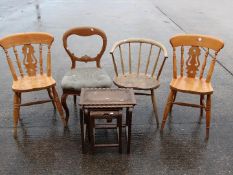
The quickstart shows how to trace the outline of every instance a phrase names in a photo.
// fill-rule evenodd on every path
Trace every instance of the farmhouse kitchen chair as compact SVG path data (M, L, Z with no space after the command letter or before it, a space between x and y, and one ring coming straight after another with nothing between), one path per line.
M7 60L11 73L13 77L13 82L12 89L14 93L14 126L16 129L20 115L20 106L27 106L36 104L40 104L48 102L52 102L55 108L57 108L60 114L62 120L65 124L64 116L62 108L57 92L55 88L56 83L51 74L51 46L54 40L53 36L47 33L37 32L31 33L22 33L10 35L0 39L0 45L5 52ZM49 100L44 100L25 103L21 105L21 94L24 93L34 91L38 91L41 90L47 90L50 98ZM46 69L44 68L46 63Z
M112 83L111 79L105 71L101 68L100 61L104 52L106 48L107 42L107 38L105 33L101 30L97 28L91 27L76 27L78 28L73 28L65 32L63 36L63 45L72 62L71 66L71 70L68 71L63 78L61 84L63 91L62 99L61 101L66 113L66 122L68 122L69 116L69 110L67 106L66 101L68 95L73 95L74 99L74 103L76 104L76 96L79 96L81 92L81 88L106 88L111 87ZM89 37L93 36L100 37L102 41L102 46L99 52L96 56L92 57L87 55L81 56L75 55L73 51L68 46L69 40L73 36L77 38L80 37ZM96 62L96 67L88 67L76 68L76 61L88 63L86 62ZM89 47L90 50L93 46L91 43ZM81 42L78 47L82 46Z
M218 52L222 49L224 45L223 41L220 40L211 36L202 35L180 34L182 35L177 35L171 38L170 42L173 48L173 78L170 84L170 93L168 97L166 106L164 110L163 119L161 127L161 131L163 129L167 118L168 114L172 109L173 104L200 108L201 117L203 114L203 108L206 112L206 138L210 137L209 136L209 132L211 115L211 96L213 92L213 88L211 84L211 79L215 64ZM180 102L176 102L176 96L178 92L184 93L195 94L200 97L200 104L193 104ZM179 68L177 67L178 61L177 59L178 51L180 56L180 64ZM180 74L178 76L178 70L180 70ZM206 98L206 104L205 101L205 96Z
M135 92L135 95L144 95L151 96L153 107L154 113L156 118L157 126L159 126L159 120L157 110L155 94L154 90L158 88L160 85L159 79L165 62L167 58L167 52L165 47L160 43L156 41L149 39L135 38L131 38L133 39L128 39L116 42L113 46L110 52L112 56L113 63L115 72L114 82L118 87L125 88L132 88L135 90L141 90L150 91L150 93L140 92Z

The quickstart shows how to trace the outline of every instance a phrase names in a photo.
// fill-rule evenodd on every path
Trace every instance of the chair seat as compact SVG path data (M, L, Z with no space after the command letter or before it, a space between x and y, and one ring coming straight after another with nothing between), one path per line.
M107 88L111 87L112 83L112 81L110 77L108 75L103 69L93 67L91 68L83 68L73 69L66 73L62 80L61 85L62 89L69 90L75 90L80 91L82 87L83 88Z
M178 77L177 79L173 79L170 84L170 87L173 89L183 92L191 93L196 94L209 94L213 93L213 89L211 83L206 82L206 80L204 79L191 78L185 77Z
M38 74L38 75L30 77L31 76L25 76L22 78L18 78L18 80L17 81L13 81L12 89L15 91L24 92L36 90L44 89L49 87L57 83L55 81L52 77L49 77L45 74L42 75Z
M114 82L118 87L131 88L144 90L155 89L159 87L160 85L159 81L154 77L140 73L138 76L136 73L130 73L132 74L118 75L118 76L114 78Z

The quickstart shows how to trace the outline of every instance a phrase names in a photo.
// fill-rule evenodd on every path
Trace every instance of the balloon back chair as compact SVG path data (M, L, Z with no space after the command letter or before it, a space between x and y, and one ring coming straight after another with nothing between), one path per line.
M13 82L12 89L14 93L14 107L13 111L14 119L14 126L16 129L20 116L20 107L43 103L52 102L55 108L57 108L60 114L62 120L65 124L64 116L62 108L57 92L55 88L56 82L52 77L51 68L51 46L55 37L47 33L37 32L33 32L31 33L22 33L10 35L0 39L0 45L3 49L6 55L7 60L11 73L13 77ZM38 91L41 90L47 90L50 98L49 100L45 100L30 102L22 104L21 101L21 94L27 92Z
M132 88L137 91L135 95L144 95L151 96L152 103L155 116L158 127L159 125L159 120L157 110L155 94L154 90L158 88L160 85L159 79L165 62L167 58L167 52L165 47L160 43L156 41L150 39L136 38L131 38L133 39L128 39L116 42L113 46L110 52L112 56L113 63L115 72L114 82L116 86L123 88ZM150 93L141 92L143 91L150 91Z
M172 111L173 104L184 106L196 107L200 109L201 117L203 114L203 108L206 112L206 138L210 137L209 136L209 131L211 115L211 96L213 92L213 88L211 82L212 75L217 57L217 55L224 45L223 41L220 40L211 36L190 34L180 34L182 35L177 35L171 38L170 42L173 48L173 78L170 84L170 93L167 100L167 103L164 110L163 119L162 123L161 130L164 128L168 113ZM195 94L200 97L200 104L195 104L180 102L176 102L176 96L178 92L184 93ZM179 52L180 62L177 61L178 53ZM178 70L180 73L178 76ZM206 103L204 102L206 97Z
M105 71L101 68L100 61L104 52L106 48L107 42L107 38L105 33L101 30L97 28L91 27L76 27L78 28L73 28L65 32L63 36L63 45L65 50L69 56L71 60L71 70L68 71L63 78L61 84L63 91L62 100L62 104L65 110L66 114L66 122L68 122L69 116L69 110L67 106L66 100L69 95L73 95L74 99L74 103L76 104L76 96L79 96L81 92L81 88L107 88L111 87L112 83L111 79ZM96 56L92 57L87 55L79 56L75 55L74 53L68 45L69 39L71 39L71 36L87 37L94 36L92 35L101 37L102 42L102 46L100 50ZM82 62L86 63L91 62L96 62L96 67L82 67L76 68L76 62ZM82 46L81 42L78 46ZM90 50L92 46L94 46L90 45ZM89 54L91 53L86 53Z

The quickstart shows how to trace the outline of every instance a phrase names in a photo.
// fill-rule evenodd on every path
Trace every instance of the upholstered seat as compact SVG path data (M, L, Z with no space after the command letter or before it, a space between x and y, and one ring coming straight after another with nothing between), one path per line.
M62 89L71 90L81 90L81 88L104 88L111 87L112 83L112 81L110 77L108 75L103 69L94 67L90 67L92 68L84 68L72 69L66 73L61 82Z

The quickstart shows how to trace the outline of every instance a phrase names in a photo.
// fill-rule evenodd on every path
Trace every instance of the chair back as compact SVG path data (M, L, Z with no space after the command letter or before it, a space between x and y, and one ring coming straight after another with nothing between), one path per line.
M156 41L150 39L136 38L130 38L132 39L128 39L116 42L109 53L112 55L113 64L114 64L115 75L117 76L119 75L132 74L136 73L137 75L142 74L142 73L151 77L156 76L157 80L159 79L162 70L166 59L167 57L167 51L165 47L160 43ZM115 60L117 56L119 59ZM116 61L119 60L121 61Z
M194 34L181 34L179 35L173 36L170 40L170 42L173 48L173 78L177 78L178 71L177 66L178 56L176 55L180 55L180 64L179 68L180 72L180 76L186 76L190 78L194 78L198 77L198 71L199 73L199 79L203 79L203 77L206 77L206 82L210 82L214 68L217 57L218 52L224 47L224 44L222 40L215 38L211 36ZM206 72L205 74L205 69L209 69Z
M19 77L23 78L25 76L34 76L38 74L44 74L44 57L46 57L47 58L46 63L46 74L51 77L51 53L50 49L54 38L53 36L47 33L37 32L32 32L30 33L22 33L10 35L0 39L0 45L3 49L6 55L7 61L11 71L14 80L17 81ZM16 61L13 62L13 56ZM18 51L21 50L21 52Z
M99 68L101 67L100 64L100 60L106 48L107 42L107 38L105 33L100 29L92 27L76 27L78 28L73 28L65 32L63 36L63 45L65 49L71 60L72 64L71 68L75 68L76 64L76 61L86 62L90 62L94 61L96 62L96 66ZM95 35L100 36L102 40L102 47L96 56L92 57L87 55L81 56L80 57L76 55L69 49L68 44L68 40L71 35L77 35L83 37L85 37Z

